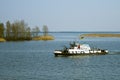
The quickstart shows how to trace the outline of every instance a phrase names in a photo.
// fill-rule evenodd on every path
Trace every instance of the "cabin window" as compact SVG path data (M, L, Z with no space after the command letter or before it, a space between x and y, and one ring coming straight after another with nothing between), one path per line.
M76 52L77 54L77 51Z
M82 55L84 52L85 51L81 51Z

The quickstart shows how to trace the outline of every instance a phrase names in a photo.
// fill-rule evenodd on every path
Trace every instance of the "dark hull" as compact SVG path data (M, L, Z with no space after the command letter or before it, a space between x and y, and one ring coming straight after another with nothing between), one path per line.
M55 56L77 56L82 55L80 56L85 55L104 55L109 53L103 52L101 53L89 53L85 54L87 53L80 54L76 54L64 53L59 54L61 53L54 53Z

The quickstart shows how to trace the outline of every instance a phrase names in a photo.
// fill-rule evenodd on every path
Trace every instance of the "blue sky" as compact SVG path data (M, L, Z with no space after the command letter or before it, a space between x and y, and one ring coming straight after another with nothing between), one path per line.
M0 0L1 5L0 6L0 22L1 22L5 23L8 19L9 20L12 22L14 22L16 20L24 20L28 23L30 27L39 26L41 30L43 25L47 25L50 31L120 31L120 0Z

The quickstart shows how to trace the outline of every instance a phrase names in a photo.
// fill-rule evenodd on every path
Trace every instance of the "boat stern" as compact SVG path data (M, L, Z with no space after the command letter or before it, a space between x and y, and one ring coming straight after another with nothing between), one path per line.
M110 51L106 50L104 51L107 53Z
M59 54L63 53L62 52L61 50L55 50L54 53Z
M109 51L107 50L101 50L101 53L108 54Z
M63 53L62 52L61 50L55 50L54 53L55 56L57 56Z

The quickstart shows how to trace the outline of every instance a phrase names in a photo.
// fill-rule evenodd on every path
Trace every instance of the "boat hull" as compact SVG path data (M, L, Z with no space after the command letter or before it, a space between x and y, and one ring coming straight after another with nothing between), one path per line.
M82 55L80 56L84 55L82 56L87 55L104 55L109 53L105 52L102 52L100 53L79 53L81 54L77 53L76 54L66 53L54 53L55 56L77 56Z

